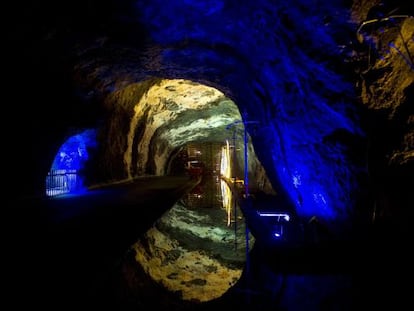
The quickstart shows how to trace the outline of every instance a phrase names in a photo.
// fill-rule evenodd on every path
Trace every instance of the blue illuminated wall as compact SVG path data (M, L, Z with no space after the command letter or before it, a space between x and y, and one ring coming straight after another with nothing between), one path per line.
M351 24L350 12L343 1L309 1L305 0L285 1L244 0L238 1L226 0L194 1L184 0L172 1L152 0L148 1L136 1L135 7L152 41L161 47L160 68L168 68L168 72L159 71L160 75L174 73L190 79L198 79L197 72L203 72L203 78L232 91L231 96L242 111L246 110L250 119L259 120L261 125L260 134L253 135L255 141L266 148L256 152L259 157L269 159L264 165L267 170L275 172L277 185L285 190L300 216L307 217L317 216L321 219L346 222L352 217L358 190L358 175L363 169L353 158L359 151L351 149L364 135L359 127L358 114L355 108L354 85L348 81L350 69L346 61L352 52L346 48L355 36L356 25Z
M49 173L46 179L46 191L47 195L56 195L66 193L82 192L84 190L82 171L89 157L88 150L96 147L96 131L92 129L88 129L78 134L69 137L60 147L54 159Z

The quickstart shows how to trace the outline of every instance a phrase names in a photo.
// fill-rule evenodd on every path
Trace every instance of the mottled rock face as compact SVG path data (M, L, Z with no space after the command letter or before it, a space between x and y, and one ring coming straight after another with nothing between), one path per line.
M414 97L414 65L413 61L414 45L414 23L413 12L401 5L393 7L392 3L373 1L356 1L355 5L360 5L359 16L356 18L360 25L357 31L357 37L362 46L360 64L360 78L357 83L361 101L368 111L365 127L368 136L367 157L367 163L374 190L374 207L373 218L378 222L400 222L402 231L407 230L408 225L403 216L407 211L406 207L412 202L408 189L413 182L414 138L413 109L411 104Z
M133 245L136 260L151 277L170 291L176 293L182 300L203 302L212 300L220 297L239 281L243 270L246 258L245 229L243 221L239 220L240 226L235 233L233 226L228 225L226 211L219 207L212 206L206 209L195 208L190 205L179 202L158 221L138 242ZM253 239L250 235L250 247L253 247Z
M141 175L146 173L160 175L165 175L165 166L168 158L175 149L193 141L220 141L225 142L225 127L236 120L241 119L237 106L216 89L182 80L163 80L158 84L153 86L145 94L133 107L131 122L127 137L127 145L124 154L124 161L127 171L130 176L134 174ZM130 87L122 91L114 105L125 96L128 98L128 93L134 90ZM149 160L154 161L154 168L149 173L147 169ZM137 158L136 163L131 163L132 158ZM115 93L115 98L119 95Z
M235 103L221 92L214 88L186 80L158 80L155 84L148 86L144 83L131 84L126 87L112 93L105 100L106 109L112 112L107 120L107 124L99 130L99 136L103 138L100 142L100 155L94 161L103 161L111 179L133 178L145 175L163 175L170 174L172 170L180 170L171 167L177 150L184 149L192 142L200 145L213 143L217 145L235 144L234 153L231 157L236 163L234 167L239 171L232 171L239 179L243 179L244 169L244 141L242 117ZM249 136L247 137L248 159L248 170L252 186L268 192L272 192L271 185L261 164L257 158ZM113 158L123 159L113 164ZM206 165L212 165L210 160Z

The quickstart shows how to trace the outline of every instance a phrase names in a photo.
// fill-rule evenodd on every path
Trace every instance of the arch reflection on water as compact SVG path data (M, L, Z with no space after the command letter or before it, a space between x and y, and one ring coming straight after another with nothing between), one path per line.
M170 291L178 294L181 299L185 300L208 301L220 297L240 279L246 259L246 241L244 220L230 188L226 181L217 175L211 175L204 178L202 183L178 202L156 222L152 228L137 242L133 246L136 253L135 259L152 279ZM249 242L250 249L254 243Z

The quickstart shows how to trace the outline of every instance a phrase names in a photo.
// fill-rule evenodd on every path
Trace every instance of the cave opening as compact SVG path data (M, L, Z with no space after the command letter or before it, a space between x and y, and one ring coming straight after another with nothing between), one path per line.
M96 148L96 129L87 129L81 131L78 133L67 138L59 148L54 158L45 180L46 195L50 197L66 194L80 194L86 191L86 186L84 182L84 174L85 166L90 157L90 153L92 149Z

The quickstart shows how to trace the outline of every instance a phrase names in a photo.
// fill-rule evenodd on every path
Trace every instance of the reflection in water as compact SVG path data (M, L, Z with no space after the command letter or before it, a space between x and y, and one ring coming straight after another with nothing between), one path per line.
M136 260L151 277L155 281L161 284L170 291L178 294L181 299L185 300L208 301L220 297L232 286L238 281L241 276L246 258L244 221L242 218L229 220L231 215L229 208L233 203L223 206L223 197L232 202L232 196L228 193L224 197L220 192L222 188L231 193L230 188L225 186L220 178L214 176L207 179L203 184L202 194L200 197L190 194L175 204L172 209L165 213L143 237L133 245ZM196 191L199 195L200 188Z
M225 210L226 210L227 218L227 225L230 226L231 224L231 218L232 212L231 214L232 206L232 201L233 195L232 197L230 188L225 180L221 179L220 181L221 187L221 191L223 199L222 200L222 204Z

